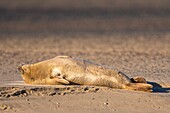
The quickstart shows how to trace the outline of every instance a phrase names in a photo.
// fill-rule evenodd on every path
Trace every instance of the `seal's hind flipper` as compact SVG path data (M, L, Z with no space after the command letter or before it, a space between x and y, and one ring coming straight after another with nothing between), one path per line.
M153 86L149 84L141 83L128 83L130 84L126 84L124 87L124 89L132 90L143 91L152 91L152 88Z
M139 77L134 77L130 79L132 82L133 83L147 83L146 79L142 77L137 76Z

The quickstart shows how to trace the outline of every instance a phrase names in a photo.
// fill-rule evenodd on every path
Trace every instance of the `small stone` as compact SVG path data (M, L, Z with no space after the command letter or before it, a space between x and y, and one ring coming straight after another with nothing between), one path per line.
M7 105L0 105L0 110L6 110L8 108Z
M92 98L93 101L95 98Z
M52 96L56 94L56 92L51 92L48 94L48 96Z
M61 92L56 93L59 95L61 95Z
M57 109L58 108L60 107L60 103L57 102L56 105Z
M70 87L67 87L66 90L70 90Z
M4 97L8 98L10 97L10 96L9 94Z
M24 93L23 96L25 96L25 97L29 95L26 93Z
M95 88L96 93L99 89L100 88Z
M66 93L67 92L62 92L61 95L65 95Z
M85 87L84 90L85 91L89 90L89 87Z
M108 102L105 102L104 105L108 105Z
M72 89L71 92L74 92L76 90Z
M26 99L26 101L29 101L29 99Z

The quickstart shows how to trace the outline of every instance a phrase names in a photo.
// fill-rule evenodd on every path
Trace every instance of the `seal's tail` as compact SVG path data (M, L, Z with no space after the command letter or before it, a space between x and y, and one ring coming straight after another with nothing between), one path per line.
M124 88L124 89L133 90L140 91L144 91L148 92L149 90L149 92L153 90L152 89L153 86L149 84L143 83L129 83L125 85Z

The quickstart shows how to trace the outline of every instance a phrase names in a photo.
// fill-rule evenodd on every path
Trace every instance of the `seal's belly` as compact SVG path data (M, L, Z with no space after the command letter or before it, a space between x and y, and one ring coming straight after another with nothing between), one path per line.
M105 66L91 62L91 61L84 60L80 59L72 58L70 59L66 59L64 62L68 61L67 62L63 67L62 69L62 73L66 75L65 78L67 80L72 83L84 85L94 85L103 86L119 88L124 84L129 82L129 78L125 75L119 74L119 71L116 70L111 67L107 66Z
M121 88L122 86L122 85L119 79L118 79L114 76L110 76L104 75L100 74L102 75L98 75L90 73L75 73L70 75L65 79L67 80L74 84L86 85L90 85L103 86L118 88Z

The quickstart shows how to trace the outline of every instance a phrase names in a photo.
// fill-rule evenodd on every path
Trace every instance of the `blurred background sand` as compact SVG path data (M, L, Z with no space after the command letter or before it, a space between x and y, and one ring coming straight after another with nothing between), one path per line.
M169 8L170 1L166 0L162 1L162 0L129 0L127 1L121 0L70 0L72 1L66 0L28 0L30 1L17 0L9 1L11 0L0 1L0 29L1 33L37 33L41 34L42 32L49 33L68 33L73 32L78 33L82 32L91 33L97 32L95 33L129 32L168 32L170 29L170 6Z

